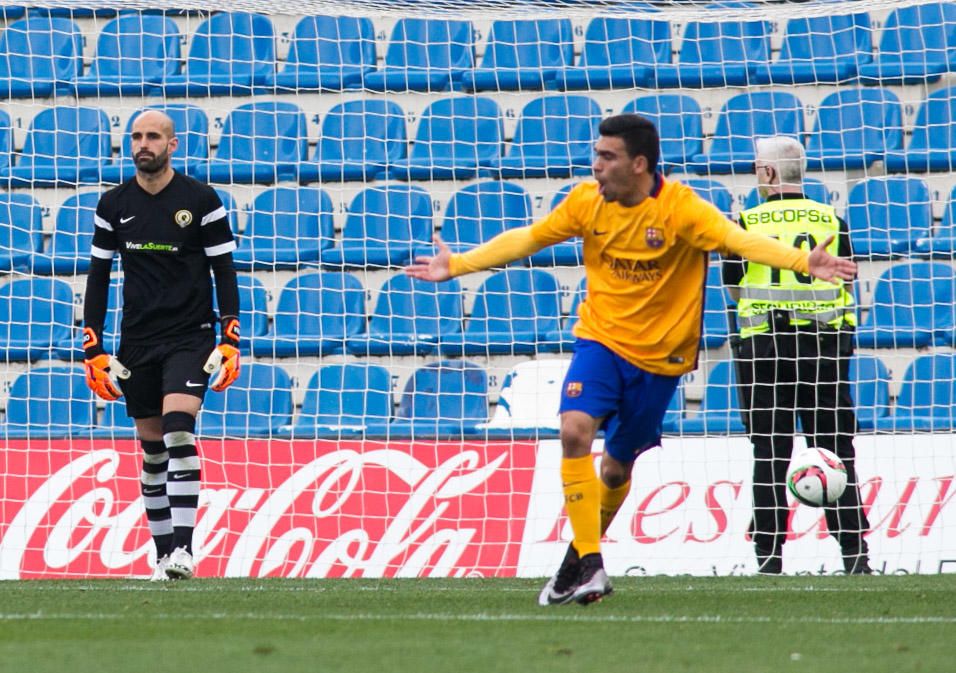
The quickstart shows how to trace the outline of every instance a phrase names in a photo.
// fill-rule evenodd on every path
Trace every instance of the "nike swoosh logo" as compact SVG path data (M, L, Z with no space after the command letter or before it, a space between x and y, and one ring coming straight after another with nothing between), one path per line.
M161 487L157 488L151 489L143 489L143 495L148 496L154 495L162 493L165 489Z
M131 217L124 218L120 217L120 224L124 224L130 221L136 217L137 216L129 216Z
M607 234L609 230L601 231L593 230L593 235L598 236L602 236Z
M190 381L186 381L185 384L186 386L191 388L196 387L201 387L206 385L202 383L198 383Z
M184 473L174 472L169 475L171 479L176 480L182 480L190 477L190 473Z

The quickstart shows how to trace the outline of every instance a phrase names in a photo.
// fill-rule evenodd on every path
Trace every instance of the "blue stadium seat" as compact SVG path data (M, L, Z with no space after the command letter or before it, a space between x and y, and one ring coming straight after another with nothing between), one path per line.
M745 433L745 428L741 415L733 361L725 360L716 363L708 376L703 395L700 408L697 413L682 419L679 425L681 434L723 435Z
M90 250L94 229L93 217L101 194L98 190L71 195L63 202L56 214L54 230L48 245L43 252L34 256L32 267L34 274L60 274L71 275L84 274L88 270L90 258Z
M249 274L238 274L237 278L240 306L239 314L240 318L240 349L243 355L251 354L252 350L251 342L252 338L267 335L269 330L269 314L268 309L269 293L262 281L257 276ZM213 297L214 309L218 312L218 298L214 291Z
M172 166L181 172L192 174L199 167L205 164L209 160L208 120L204 111L197 106L185 103L173 103L148 106L130 116L123 138L119 157L110 163L102 167L100 174L103 182L119 184L135 176L135 165L133 161L130 136L135 119L144 111L152 109L160 110L172 119L179 144L171 159Z
M30 16L9 24L0 35L0 97L40 99L52 96L55 91L67 91L82 70L82 34L78 26L70 19Z
M532 219L532 207L530 195L519 183L505 181L485 181L466 186L453 195L445 208L441 229L441 237L453 252L464 252L509 229L529 225ZM434 245L429 244L415 250L416 255L434 255L438 251Z
M574 325L579 319L578 310L581 303L586 298L586 277L582 277L575 288L571 306L568 316L563 318L561 327L557 330L549 334L546 338L546 342L550 344L555 344L558 350L562 352L572 352L576 338L572 333L572 329Z
M223 393L209 392L197 420L197 434L206 437L234 437L241 438L274 436L280 433L280 429L291 424L293 407L290 376L280 365L258 362L244 363L236 381Z
M860 348L919 348L948 343L954 326L953 304L956 299L956 274L950 265L940 262L896 263L881 274L875 283L872 304L862 323L856 329L856 343Z
M932 223L932 201L929 189L925 182L919 178L898 176L868 178L856 184L849 192L845 218L848 224L854 254L859 257L874 259L883 259L906 254L913 250L919 239L928 237Z
M37 254L41 252L42 240L42 209L36 200L28 193L0 193L0 272L29 271Z
M875 419L875 428L878 432L949 431L956 428L954 413L956 409L956 353L941 353L917 356L906 370L895 406L889 416Z
M804 130L804 113L803 104L795 95L785 92L746 92L732 97L721 107L716 128L709 152L695 156L689 168L697 173L752 173L755 150L755 141L759 136L787 135L800 139Z
M99 183L100 168L111 159L110 123L106 113L100 108L61 105L42 109L32 120L20 157L16 164L0 171L0 183L13 187L37 187L70 186L80 183Z
M5 111L0 110L0 170L4 170L10 167L12 159L14 133L9 116Z
M689 96L680 94L659 94L640 97L622 107L621 113L637 113L654 122L660 137L660 170L667 172L676 168L681 168L703 151L702 113L699 105L695 99Z
M755 21L743 22L735 21L717 22L693 21L686 26L677 65L660 64L653 72L647 85L652 88L675 88L725 87L750 84L752 80L751 70L770 61L770 24L766 21Z
M363 86L365 75L376 67L376 53L374 28L371 18L365 17L333 16L304 16L294 27L285 64L275 77L275 85L278 91L335 91Z
M952 171L956 166L956 87L948 87L930 93L918 109L909 143L905 150L901 149L888 151L885 158L885 168L890 172Z
M366 75L364 87L374 92L393 91L419 91L430 92L445 91L459 84L463 74L474 67L474 47L473 28L470 21L403 18L396 23L389 40L382 68Z
M557 70L549 86L561 90L587 90L642 87L651 80L659 64L669 64L671 60L671 34L669 21L659 20L597 17L591 20L585 31L584 44L579 63L575 66Z
M301 409L296 418L292 430L293 438L335 438L361 435L368 423L387 426L392 414L391 378L388 370L380 365L349 363L324 365L317 370L308 381Z
M522 109L512 141L504 157L489 162L489 168L484 172L500 178L564 177L591 174L593 144L598 135L598 126L601 120L601 111L597 102L587 96L571 95L554 95L533 99Z
M732 303L728 294L722 283L720 263L709 264L706 282L704 300L704 307L700 345L702 348L711 349L719 348L725 344L729 336L728 319L728 306Z
M504 128L501 110L493 99L477 96L461 96L440 99L429 104L422 114L409 158L391 163L390 175L396 179L412 180L462 179L476 177L479 169L501 156L504 139Z
M280 291L276 307L272 330L269 334L251 338L252 351L255 356L292 357L317 356L342 353L347 339L363 333L366 326L365 291L360 281L350 274L334 272L311 272L294 276Z
M273 24L267 16L242 12L216 13L201 23L192 36L184 73L167 76L162 84L162 93L167 97L200 96L234 96L249 95L272 84L275 77L275 37Z
M348 207L340 244L322 252L322 263L332 266L350 266L357 267L376 266L383 267L404 265L410 261L415 249L431 241L433 228L431 196L421 187L416 185L389 184L369 187L357 194Z
M721 182L715 179L707 178L680 178L679 181L685 185L690 187L701 197L718 208L728 218L732 218L733 202L733 197L728 188Z
M818 107L815 126L806 146L807 170L857 170L868 167L875 161L882 160L887 151L901 149L903 144L902 108L896 95L887 89L878 88L860 89L853 88L837 91L825 97Z
M913 249L915 253L921 256L925 256L947 260L953 260L956 254L956 186L950 192L939 227L928 236L918 238Z
M487 392L487 374L483 368L470 362L461 360L451 361L443 360L420 367L410 377L401 398L395 419L388 425L367 423L366 435L384 435L390 437L455 438L476 433L476 424L485 422L488 417Z
M255 102L241 105L230 111L224 122L222 133L214 158L204 165L197 165L194 169L194 175L201 180L225 183L273 183L283 180L295 179L298 175L300 162L305 160L307 153L307 127L305 115L296 104L287 102Z
M779 56L774 62L756 66L752 73L752 83L789 85L798 84L840 83L855 79L860 65L871 61L871 27L869 14L862 12L858 14L817 16L806 18L792 18L787 23Z
M686 404L684 385L679 384L672 397L662 420L662 434L679 434L680 430L680 425L684 417Z
M24 16L27 12L26 6L16 5L6 5L1 7L0 8L0 18L5 22L11 22Z
M560 327L561 312L560 301L560 288L554 276L540 269L512 268L493 273L478 288L470 317L466 321L463 333L445 337L440 345L440 353L447 355L515 355L557 350L559 344L547 341Z
M890 414L890 396L889 392L890 374L885 364L876 356L857 353L851 358L849 370L850 393L854 403L855 414L859 428L865 431L874 430L877 419L884 418Z
M14 279L0 286L0 361L31 361L49 358L59 344L70 339L74 321L73 293L66 281L50 278L35 277Z
M951 70L953 62L953 49L956 45L956 6L950 1L898 8L891 11L885 22L879 44L872 62L861 65L859 69L860 83L881 85L916 84L938 81L943 73Z
M456 279L438 284L417 280L399 273L389 278L380 289L374 310L371 315L367 334L350 338L345 345L349 353L362 356L398 356L431 354L451 334L460 334L463 320L463 299L460 285Z
M829 190L823 182L816 178L805 177L803 183L803 192L806 197L820 203L827 204L831 204L831 196ZM756 186L748 193L741 210L746 210L755 207L763 201Z
M156 85L170 76L178 75L180 70L180 34L176 23L168 16L133 12L122 14L106 24L98 36L95 57L86 74L76 79L73 89L75 96L91 96L148 95Z
M19 437L40 438L88 437L96 422L96 405L93 394L85 384L84 375L80 368L54 366L34 368L16 377L10 390L7 405L6 422L0 426L0 435L6 439Z
M562 70L572 65L574 52L572 20L565 18L543 18L523 20L497 20L492 23L488 39L480 66L463 74L462 85L465 90L483 91L541 90Z
M407 158L407 137L404 112L396 102L390 100L366 98L341 103L332 107L323 119L318 143L312 158L300 165L298 179L303 182L329 182L371 180L376 177L384 177L394 163Z
M239 240L239 248L232 253L237 269L262 271L300 268L305 265L317 265L322 251L334 245L333 205L328 193L316 187L275 187L260 193L253 202L245 230Z

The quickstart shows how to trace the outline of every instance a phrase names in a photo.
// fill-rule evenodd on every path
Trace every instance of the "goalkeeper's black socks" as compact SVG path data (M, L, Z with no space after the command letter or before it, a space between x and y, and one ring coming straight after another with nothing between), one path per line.
M157 559L167 555L172 551L173 533L169 499L167 493L167 485L168 453L164 442L159 440L153 441L141 440L140 444L143 450L143 462L141 476L141 492L150 531L156 547Z
M162 426L164 441L169 457L167 486L173 530L172 549L184 547L192 555L192 538L195 525L200 487L200 465L195 438L195 418L186 412L170 412L162 415Z

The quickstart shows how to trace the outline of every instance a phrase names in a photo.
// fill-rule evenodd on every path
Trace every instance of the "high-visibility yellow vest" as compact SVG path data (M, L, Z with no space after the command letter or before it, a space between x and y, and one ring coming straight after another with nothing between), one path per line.
M856 325L853 295L840 283L832 283L786 269L780 269L748 261L745 274L740 282L740 297L737 308L738 326L741 338L769 331L769 312L774 311L789 312L792 325L802 325L818 322L837 328ZM834 208L805 198L791 199L787 198L767 201L742 213L741 220L748 230L775 238L786 244L810 250L831 235L836 236L826 250L836 256L839 246L839 221Z

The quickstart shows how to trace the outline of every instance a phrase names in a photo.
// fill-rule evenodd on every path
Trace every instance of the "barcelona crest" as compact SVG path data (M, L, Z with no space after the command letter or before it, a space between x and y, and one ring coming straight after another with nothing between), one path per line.
M578 397L581 395L583 388L582 382L571 381L567 383L565 393L567 397Z
M654 227L647 227L645 235L645 240L648 247L654 249L662 247L665 241L663 232L661 229Z

